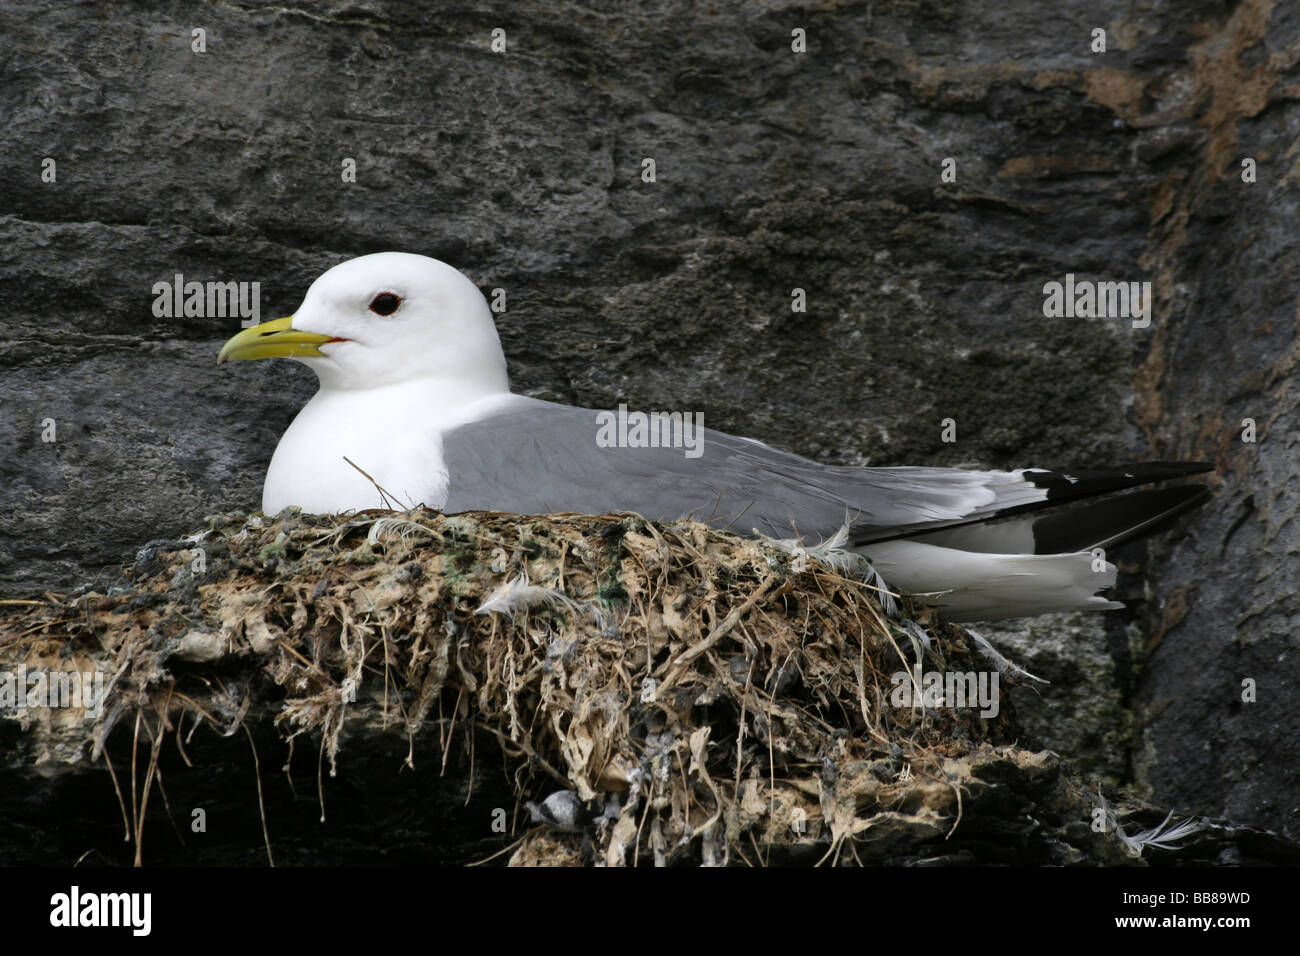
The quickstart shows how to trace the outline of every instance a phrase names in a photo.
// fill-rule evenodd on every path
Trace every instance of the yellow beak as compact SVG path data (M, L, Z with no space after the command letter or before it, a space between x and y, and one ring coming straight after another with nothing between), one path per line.
M234 360L253 360L274 357L324 357L318 347L325 343L339 340L330 336L292 328L293 315L263 323L255 327L244 329L226 342L219 353L217 365Z

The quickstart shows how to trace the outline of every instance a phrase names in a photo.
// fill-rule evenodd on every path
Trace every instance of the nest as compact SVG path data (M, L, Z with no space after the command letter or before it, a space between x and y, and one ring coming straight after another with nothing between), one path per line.
M633 515L522 517L514 515L365 512L344 520L290 512L277 517L212 516L205 531L142 549L127 587L30 602L0 625L0 667L99 668L109 675L102 717L92 723L54 709L22 716L40 762L107 762L104 743L117 731L148 751L131 770L129 817L138 852L155 763L169 731L202 724L229 735L253 720L272 722L283 740L310 739L329 769L365 734L405 735L411 762L417 741L434 734L444 751L461 735L483 734L497 744L491 759L510 771L517 816L500 852L514 864L631 864L921 861L938 852L973 854L995 828L1038 828L1035 841L1018 835L1020 862L1123 861L1129 854L1088 826L1094 800L1064 777L1056 755L1019 750L1006 688L1015 677L987 645L881 589L857 556L732 535L695 522L655 524ZM920 663L926 672L1002 671L1003 691L997 716L916 696L899 706L900 673L911 683Z

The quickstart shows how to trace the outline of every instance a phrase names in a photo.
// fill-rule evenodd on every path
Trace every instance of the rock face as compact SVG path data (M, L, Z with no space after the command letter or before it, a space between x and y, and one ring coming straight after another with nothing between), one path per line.
M1211 458L1220 464L1220 494L1155 547L1125 553L1135 614L1049 623L1054 650L1085 647L1080 672L1106 696L1095 735L1076 723L1061 741L1098 748L1088 758L1101 776L1149 782L1158 803L1300 834L1296 564L1295 305L1288 254L1295 248L1300 11L1270 0L1153 2L1137 17L1118 0L1060 10L1028 0L986 5L927 0L818 6L643 3L610 14L560 2L537 11L491 2L426 15L398 2L129 5L49 11L43 4L0 2L6 48L0 97L7 161L0 170L0 302L4 307L0 576L6 598L91 581L150 539L176 536L213 511L254 507L275 440L314 386L310 371L280 362L215 368L215 354L238 318L155 316L153 285L173 279L259 282L261 318L290 313L315 275L350 256L395 248L444 258L507 301L499 323L517 390L576 404L702 411L707 423L832 462L1045 465L1156 457ZM1093 281L1151 281L1152 321L1044 317L1043 284L1070 275ZM1060 721L1046 716L1038 732L1050 744ZM793 289L805 290L807 312L791 312ZM806 53L792 52L794 29L806 30ZM1241 441L1245 418L1256 421L1256 442Z

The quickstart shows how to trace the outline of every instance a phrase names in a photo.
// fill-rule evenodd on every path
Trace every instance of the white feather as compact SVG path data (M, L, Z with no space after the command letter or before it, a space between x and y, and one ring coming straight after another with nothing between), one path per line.
M1085 552L1051 555L975 553L907 540L894 540L860 547L874 568L897 589L915 595L930 595L929 603L943 611L946 617L957 622L988 621L1061 611L1115 609L1124 606L1096 595L1096 591L1113 586L1116 575L1115 565L1105 562L1095 571L1093 555Z
M526 569L516 576L494 590L475 611L476 615L502 614L514 621L518 615L534 607L547 606L579 613L585 610L590 612L598 626L604 628L604 619L598 607L591 603L578 601L558 590L531 584Z

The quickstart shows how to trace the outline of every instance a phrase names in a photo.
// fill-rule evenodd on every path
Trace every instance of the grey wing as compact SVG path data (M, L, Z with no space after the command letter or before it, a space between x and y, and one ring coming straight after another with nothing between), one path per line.
M450 481L445 511L492 510L528 514L563 512L597 513L628 510L659 521L690 517L746 533L752 528L772 537L828 538L848 521L854 544L969 522L1046 500L1047 492L1015 472L987 472L940 468L867 468L823 465L746 439L704 429L698 457L689 457L684 447L601 447L599 412L518 397L490 417L452 429L443 436L443 454Z

